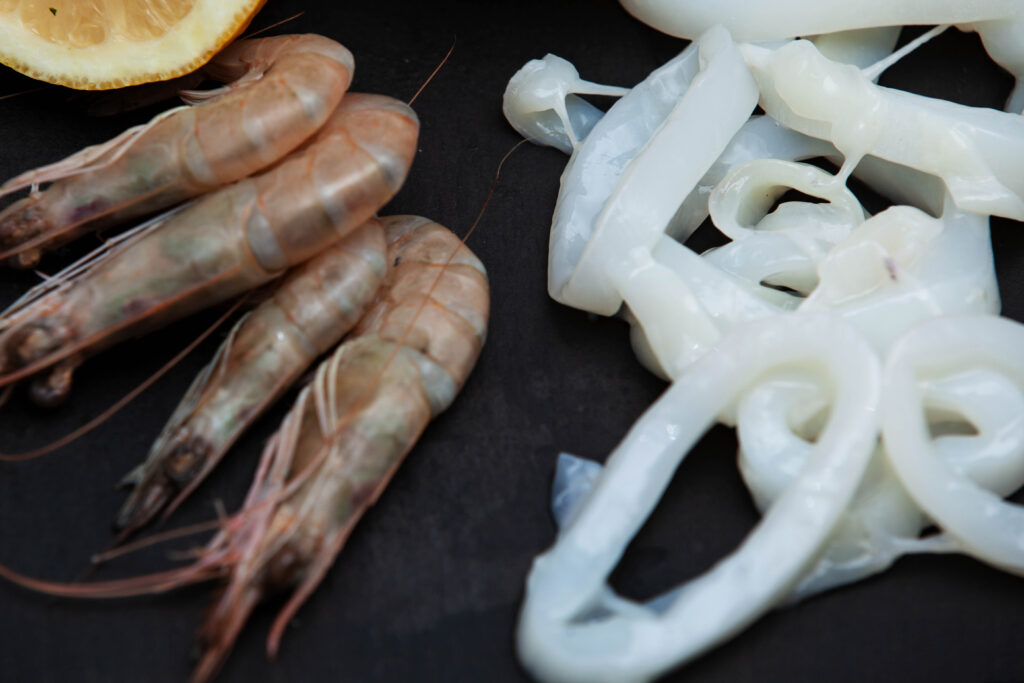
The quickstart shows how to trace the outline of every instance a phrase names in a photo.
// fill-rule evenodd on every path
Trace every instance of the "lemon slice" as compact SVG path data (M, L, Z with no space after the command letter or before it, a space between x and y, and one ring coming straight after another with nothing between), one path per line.
M173 78L197 69L242 31L265 0L0 0L0 62L36 79L84 90L99 90Z

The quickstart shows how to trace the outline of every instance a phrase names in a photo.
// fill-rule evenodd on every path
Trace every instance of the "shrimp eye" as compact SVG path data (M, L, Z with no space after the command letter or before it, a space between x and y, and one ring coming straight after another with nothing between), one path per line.
M199 472L208 455L209 446L199 439L188 439L177 446L165 463L164 470L169 479L180 485L191 481Z
M44 375L35 376L29 387L29 394L32 401L37 405L47 408L56 407L65 401L70 393L75 363L61 362Z
M35 267L40 261L42 253L41 249L36 248L22 251L10 257L9 262L12 267L23 269L27 269Z
M28 198L20 204L12 205L9 210L4 211L3 218L0 218L0 244L9 247L22 243L44 232L51 227L42 212L36 204L37 200Z
M267 564L265 576L267 586L273 588L283 588L295 585L299 582L305 569L305 565L293 544L289 542L277 552L273 556Z
M12 358L13 362L20 366L26 365L34 359L42 356L52 349L56 348L51 331L44 322L35 322L27 325L13 334L7 345L8 353Z
M67 325L49 320L40 320L25 325L12 333L5 345L5 353L8 363L15 367L23 367L57 350L73 337L71 330Z

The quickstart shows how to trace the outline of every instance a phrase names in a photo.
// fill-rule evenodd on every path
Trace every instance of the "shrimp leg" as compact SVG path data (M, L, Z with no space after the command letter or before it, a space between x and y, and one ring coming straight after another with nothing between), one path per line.
M217 672L257 602L279 590L295 590L274 624L267 642L270 655L276 652L284 627L321 581L360 518L379 496L430 420L451 404L473 367L485 340L489 310L489 289L484 266L451 232L436 223L412 215L382 219L388 240L388 261L392 266L381 293L347 340L320 367L267 445L242 509L226 521L191 565L139 577L87 584L60 583L31 578L0 564L0 576L32 590L69 597L98 598L158 593L223 576L228 582L198 634L203 653L191 680L207 681Z
M22 174L0 187L0 196L31 186L33 192L0 212L0 256L15 256L13 264L28 267L36 264L42 252L74 239L78 235L145 215L235 181L269 167L319 130L339 103L351 80L354 64L351 53L338 43L315 34L238 41L219 54L205 69L209 75L223 81L235 81L205 105L173 109L107 143L87 149L53 165ZM53 182L45 191L36 191L36 185Z
M453 235L440 225L421 218L405 216L384 219L389 236L389 262L395 264L385 292L345 343L318 368L313 384L306 387L264 452L260 472L237 519L210 542L200 566L208 566L214 557L229 571L228 585L199 633L204 652L193 678L204 681L215 673L256 602L279 589L295 588L295 593L278 618L267 646L274 653L284 626L317 585L362 514L374 503L431 418L447 408L467 378L484 343L489 307L488 285L482 263Z
M171 216L157 228L122 243L87 268L34 301L0 316L0 387L46 370L34 383L47 398L69 392L71 369L89 354L267 282L327 248L370 218L401 187L415 152L419 124L412 110L394 99L373 95L353 95L346 97L325 126L308 143L268 171L209 194Z
M329 250L298 267L281 282L271 297L238 323L207 367L202 371L152 447L148 458L124 480L136 487L117 516L115 526L123 538L150 522L163 509L168 515L215 466L239 436L322 354L337 343L357 322L374 297L387 271L385 234L381 223L373 218Z

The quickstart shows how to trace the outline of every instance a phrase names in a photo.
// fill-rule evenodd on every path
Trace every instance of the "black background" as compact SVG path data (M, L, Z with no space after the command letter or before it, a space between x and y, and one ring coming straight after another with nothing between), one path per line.
M530 560L552 542L554 529L547 507L555 454L561 449L601 461L664 386L633 360L624 323L563 308L546 297L547 234L564 155L527 145L509 158L481 225L468 242L489 268L493 295L491 334L477 368L454 406L430 427L377 506L370 510L327 578L287 632L278 661L267 662L262 645L276 605L267 605L252 617L219 681L498 681L525 680L513 652L513 629ZM463 235L484 203L499 160L519 139L500 115L501 95L508 78L526 61L552 51L576 63L585 79L630 86L685 45L631 19L614 1L307 3L271 0L251 25L255 30L303 10L305 15L275 32L320 32L347 45L357 57L354 88L409 99L455 40L454 55L415 104L422 122L419 152L408 182L386 212L426 214ZM1024 624L1024 583L966 557L905 558L881 576L769 614L740 636L669 677L673 680L1024 680L1019 642ZM124 497L111 487L140 458L222 335L218 333L163 380L99 429L61 451L30 463L0 466L0 560L30 575L63 581L82 576L91 554L110 543L109 523ZM0 587L0 679L14 681L181 681L188 676L193 637L213 587L206 584L161 596L94 602L49 598L3 583ZM659 509L632 545L612 581L628 595L646 596L702 571L737 544L757 519L734 466L735 444L731 431L716 427L684 462ZM215 317L210 313L97 357L81 368L72 400L53 414L32 408L20 394L0 411L0 447L9 452L52 440L103 409L167 360ZM98 142L154 112L91 119L65 90L52 89L0 102L0 176L6 177ZM1001 106L1012 80L986 59L976 36L951 31L891 69L881 83L979 106ZM283 415L284 405L260 422L176 517L174 525L212 518L215 499L237 508L263 443ZM1017 268L1024 260L1018 224L994 220L993 237L1006 315L1024 318L1024 284ZM168 566L165 547L115 562L94 577L126 576ZM33 283L31 273L1 272L0 304ZM35 83L6 70L0 74L0 94L32 88ZM700 248L710 239L700 231L694 239Z

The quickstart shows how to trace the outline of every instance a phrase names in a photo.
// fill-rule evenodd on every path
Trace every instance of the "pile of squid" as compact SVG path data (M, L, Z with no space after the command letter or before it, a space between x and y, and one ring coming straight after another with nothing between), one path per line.
M201 482L257 417L328 353L267 445L242 509L226 518L192 564L153 575L107 582L59 585L2 569L0 574L25 586L65 596L104 597L157 592L213 578L227 581L200 633L201 655L193 679L206 680L216 672L256 603L273 592L293 590L268 639L272 654L289 620L322 579L360 517L379 495L430 420L450 405L472 369L484 343L490 307L484 266L452 232L428 219L413 216L375 217L403 184L416 150L418 119L409 106L386 96L348 93L354 58L342 45L321 36L303 34L237 42L214 59L206 74L228 84L216 90L183 94L194 105L173 109L109 142L12 179L0 191L31 190L0 213L0 250L14 265L33 266L44 252L84 233L158 214L41 283L0 315L0 388L25 381L34 400L53 405L68 395L73 371L88 355L273 281L273 290L231 330L217 354L196 379L144 461L124 479L133 490L116 519L122 540L175 509Z
M534 560L516 632L519 656L534 677L552 681L649 681L721 643L773 608L882 571L907 552L960 552L1015 574L1024 574L1023 511L1002 499L1024 484L1024 327L1000 315L989 227L990 215L1024 221L1024 95L1018 81L1004 112L966 106L878 86L875 81L888 65L950 25L977 31L992 58L1018 77L1024 74L1024 5L1009 1L876 3L773 1L622 0L629 12L659 29L693 41L681 53L629 90L585 82L571 63L552 55L528 63L511 79L503 99L507 119L528 139L570 153L552 220L548 276L549 294L559 302L591 313L622 316L630 323L632 344L643 365L672 382L601 465L565 454L558 456L552 509L560 528L554 546ZM737 429L741 475L764 516L740 546L705 574L644 603L613 592L607 580L690 448L716 421ZM729 242L699 255L683 243L708 218ZM851 173L894 204L871 216L846 184ZM937 25L895 52L901 24ZM581 96L622 95L604 114Z

